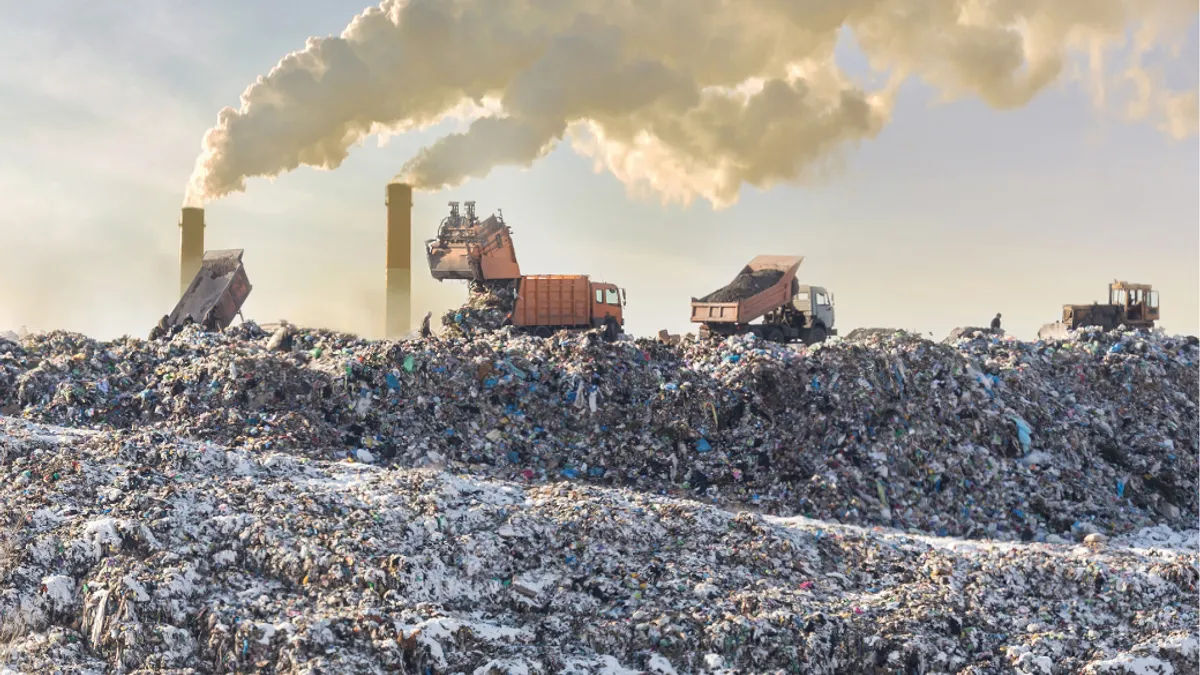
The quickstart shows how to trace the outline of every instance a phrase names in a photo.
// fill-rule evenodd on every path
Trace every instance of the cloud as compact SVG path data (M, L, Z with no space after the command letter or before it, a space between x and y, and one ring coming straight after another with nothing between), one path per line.
M193 206L244 189L248 176L272 177L303 165L336 169L363 138L380 130L426 126L469 109L480 115L466 130L444 136L415 154L399 175L423 190L453 186L503 165L530 166L565 138L628 185L683 203L701 197L720 207L734 203L743 185L761 187L811 179L836 164L845 149L877 135L889 122L893 92L906 78L918 78L937 88L946 99L973 96L1000 110L1020 107L1072 72L1075 59L1089 60L1088 80L1098 103L1113 94L1112 82L1136 81L1136 114L1177 139L1196 132L1187 122L1196 92L1167 92L1152 78L1108 72L1104 56L1123 47L1134 30L1137 53L1153 50L1156 38L1197 15L1196 3L1180 0L963 0L951 3L922 0L521 0L499 4L477 0L387 0L355 17L339 37L313 38L245 90L239 108L224 108L206 135L187 193ZM834 49L843 30L849 30L874 69L890 76L885 87L869 92L846 76L834 59Z

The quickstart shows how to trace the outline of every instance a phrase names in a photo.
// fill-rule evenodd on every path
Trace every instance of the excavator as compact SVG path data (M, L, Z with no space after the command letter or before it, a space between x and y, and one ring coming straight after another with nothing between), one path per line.
M1092 326L1108 331L1123 326L1132 329L1151 329L1160 317L1159 308L1159 294L1150 285L1115 280L1108 287L1108 304L1095 303L1088 305L1064 305L1062 311L1062 321L1043 325L1038 334L1040 340L1063 340L1069 331Z
M537 336L548 337L559 330L601 329L604 339L612 341L624 330L625 291L612 284L591 281L586 275L522 275L509 229L501 212L482 220L477 217L474 202L465 202L465 213L459 209L459 202L449 202L450 213L440 224L437 237L426 242L427 259L432 277L440 281L448 279L468 281L471 293L492 293L498 297L512 299L507 323Z

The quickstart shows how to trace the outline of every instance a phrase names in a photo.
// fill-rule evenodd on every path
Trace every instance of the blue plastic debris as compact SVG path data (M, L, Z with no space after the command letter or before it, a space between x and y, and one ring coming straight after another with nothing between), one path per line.
M696 443L696 450L699 452L709 452L712 448L711 444L704 438L700 438Z
M1017 426L1018 432L1018 437L1024 452L1028 455L1031 445L1031 434L1032 430L1029 424L1020 417L1011 417Z

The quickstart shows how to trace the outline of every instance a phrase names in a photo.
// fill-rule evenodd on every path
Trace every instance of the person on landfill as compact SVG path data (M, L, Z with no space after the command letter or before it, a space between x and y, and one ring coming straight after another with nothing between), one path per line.
M430 326L430 322L432 313L430 310L423 318L420 329L420 336L423 338L427 338L431 337L432 333Z
M1001 313L997 313L991 322L991 330L996 331L1001 330Z

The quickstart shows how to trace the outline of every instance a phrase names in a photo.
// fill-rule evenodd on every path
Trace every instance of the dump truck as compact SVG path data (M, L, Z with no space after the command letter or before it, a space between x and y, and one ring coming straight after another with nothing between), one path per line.
M448 279L470 281L473 287L480 285L501 286L512 284L522 276L509 229L504 221L501 211L481 221L476 216L474 202L465 202L466 214L461 213L457 202L450 202L451 213L440 224L437 237L426 242L426 253L432 277L440 281ZM508 283L486 284L497 281Z
M724 337L737 334L751 333L763 339L781 343L800 341L806 344L816 344L835 334L833 296L822 287L799 284L795 274L804 258L797 256L760 255L751 260L728 285L703 297L691 299L691 322L701 324L700 337Z
M170 314L163 317L151 334L152 340L178 327L191 323L200 323L206 330L222 331L229 326L240 311L252 288L242 263L243 249L238 249L206 251L203 256L200 269Z
M465 202L465 213L460 211L458 202L449 202L450 214L440 224L437 237L426 242L426 251L432 277L438 280L467 280L472 293L491 293L508 303L509 311L505 324L546 338L559 330L601 328L605 339L613 340L623 332L625 291L612 284L591 281L587 275L522 275L509 229L501 212L482 220L477 217L474 202Z
M1068 331L1088 327L1096 327L1106 331L1123 326L1132 329L1150 329L1159 318L1159 294L1150 285L1114 280L1108 287L1108 304L1096 302L1089 305L1063 305L1061 321L1043 325L1038 334L1040 340L1060 340L1066 337Z
M611 341L624 331L623 307L625 303L624 291L613 284L593 282L586 275L534 275L520 277L514 308L510 317L510 324L542 337L548 337L558 330L599 328L605 339Z

